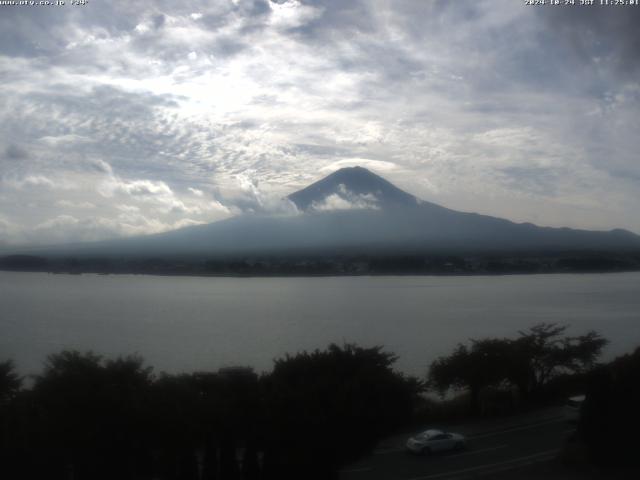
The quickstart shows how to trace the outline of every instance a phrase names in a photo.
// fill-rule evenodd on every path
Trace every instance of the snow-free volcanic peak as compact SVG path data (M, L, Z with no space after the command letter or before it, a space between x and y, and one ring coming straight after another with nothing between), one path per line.
M329 197L335 195L347 201L357 198L366 198L374 202L377 208L403 207L414 206L421 203L417 198L403 191L386 180L363 167L355 166L340 169L303 189L287 196L301 211L313 210L314 206L322 204Z

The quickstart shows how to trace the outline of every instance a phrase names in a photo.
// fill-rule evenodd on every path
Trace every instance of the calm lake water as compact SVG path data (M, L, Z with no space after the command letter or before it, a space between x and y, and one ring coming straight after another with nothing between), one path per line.
M640 273L572 275L523 275L487 277L402 277L230 278L74 275L0 272L0 359L13 358L22 373L39 373L46 355L67 348L90 350L110 356L138 353L159 371L175 372L212 369L233 365L249 365L260 371L270 370L273 358L305 349L325 348L330 342L355 342L363 346L383 345L400 356L397 368L410 374L423 374L432 359L450 351L458 341L486 336L515 336L518 331L543 321L569 323L573 335L595 328L610 340L606 359L640 346Z

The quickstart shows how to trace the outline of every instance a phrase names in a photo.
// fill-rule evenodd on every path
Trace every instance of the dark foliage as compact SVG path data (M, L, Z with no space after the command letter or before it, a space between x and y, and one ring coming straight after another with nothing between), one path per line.
M302 478L331 478L342 464L372 447L379 438L400 426L409 419L421 385L417 380L404 377L391 369L396 357L377 348L368 349L349 345L341 347L331 345L328 350L301 354L277 360L273 373L259 377L249 368L239 367L222 369L217 372L157 376L136 356L107 360L90 352L65 351L48 357L43 373L35 378L32 389L20 391L20 382L10 361L0 364L0 474L1 478L80 480L120 479L141 480L240 480Z
M15 407L16 399L19 395L22 383L22 379L15 371L15 367L12 361L8 360L0 363L0 478L4 478L3 470L7 473L12 473L8 467L10 462L17 454L21 449L19 445L23 440L15 421L19 410Z
M443 393L450 388L467 388L470 395L470 406L472 413L476 414L480 412L480 394L482 389L491 385L498 385L506 378L508 362L510 351L510 344L507 340L497 339L488 339L484 340L472 340L470 348L460 343L449 357L441 357L432 363L429 373L429 383Z
M148 389L152 382L151 369L144 367L139 357L128 357L106 362L98 355L73 351L66 351L48 357L43 374L37 377L30 397L33 409L29 424L31 438L34 442L29 453L35 457L29 464L34 477L65 478L73 474L74 478L113 478L116 474L120 479L139 478L142 473L137 449L146 442L146 430Z
M508 379L517 387L523 397L528 398L541 392L549 383L553 379L560 375L568 373L576 374L583 373L591 368L608 342L595 331L590 331L583 335L572 337L563 336L567 327L554 324L544 323L535 326L524 332L520 332L520 337L513 342L513 356Z
M10 360L0 362L0 406L11 400L18 392L22 384L22 378L16 373L14 363Z
M8 270L27 271L42 271L48 269L48 261L46 258L29 255L10 255L8 256L0 257L0 269Z
M304 352L292 357L277 360L272 374L263 379L269 420L273 423L268 430L271 434L267 443L278 451L271 460L282 466L286 458L295 460L288 470L280 472L279 478L300 478L300 471L306 471L305 478L330 478L330 473L339 466L371 449L379 439L408 421L422 387L417 379L405 377L393 371L392 366L396 359L395 355L383 352L381 347L363 348L348 344L341 347L333 344L325 351Z
M592 331L580 336L573 337L563 336L567 327L554 324L541 323L523 332L515 339L493 339L471 340L469 346L460 343L449 356L440 357L431 364L429 371L429 384L443 393L452 388L465 389L469 392L471 413L481 413L480 396L482 390L488 387L515 387L523 400L535 400L554 390L549 388L551 381L568 374L582 374L590 369L599 356L607 341L596 332Z
M596 369L590 376L586 398L582 411L579 432L586 443L591 460L597 464L616 467L640 465L640 458L637 451L640 426L640 347L634 353L620 357L609 364Z

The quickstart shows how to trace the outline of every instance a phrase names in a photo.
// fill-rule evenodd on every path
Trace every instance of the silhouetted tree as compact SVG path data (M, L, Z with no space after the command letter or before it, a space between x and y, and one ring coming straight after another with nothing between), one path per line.
M149 406L149 412L151 419L150 429L152 436L151 445L156 453L156 476L168 480L174 480L191 479L190 474L195 471L196 458L194 453L199 443L198 433L200 429L199 423L200 403L200 392L192 374L172 375L162 374L154 383L151 390L151 400Z
M484 388L508 383L518 388L522 398L527 399L536 394L546 387L549 381L562 374L584 373L594 365L607 341L594 331L589 331L585 335L569 337L563 336L568 327L545 323L541 323L523 332L519 332L520 337L515 339L493 339L471 340L469 346L460 343L450 355L437 358L430 366L428 376L429 384L443 393L452 388L463 388L469 391L470 399L470 408L473 414L480 412L480 393Z
M20 392L22 384L22 378L16 373L13 361L9 360L0 363L0 477L9 478L19 475L20 471L20 466L21 440L19 420L20 413L19 408L15 401Z
M266 478L333 478L339 466L372 448L379 439L409 420L422 385L415 379L405 377L392 369L397 356L383 351L381 347L363 348L348 344L341 347L333 344L325 351L306 352L276 360L273 372L262 379L269 423L266 434L265 473Z
M98 479L115 477L124 479L144 477L149 469L142 459L146 425L144 420L147 392L152 380L151 369L142 366L142 360L137 357L128 357L104 363L101 357L90 352L64 351L48 357L43 374L36 377L33 390L34 402L37 408L37 420L40 427L39 436L40 454L49 458L46 477L51 478Z
M145 366L142 358L138 356L127 356L105 361L103 369L103 383L100 394L104 418L106 425L102 427L102 447L108 466L106 470L114 476L122 479L148 477L151 473L149 453L146 446L149 440L148 427L150 421L148 409L150 390L153 380L152 367Z
M586 442L591 460L601 465L618 466L639 466L640 462L637 451L638 442L637 435L640 428L640 347L632 353L618 358L609 364L595 369L590 376L585 403L583 405L579 428L580 435Z
M470 400L470 409L473 414L480 413L480 394L482 389L491 385L497 385L506 380L511 350L509 341L505 339L485 339L483 340L472 340L469 347L463 344L458 344L453 353L448 356L437 358L431 365L429 371L429 384L444 394L449 388L463 388L469 390Z
M528 330L519 332L520 337L513 341L510 362L509 379L518 389L524 398L528 398L542 389L555 377L562 374L584 373L593 366L608 341L594 331L589 331L585 335L568 337L564 335L568 327L551 323L541 323L532 327Z
M21 388L23 379L19 376L15 370L15 366L12 360L7 360L0 363L0 405L5 403L14 398Z

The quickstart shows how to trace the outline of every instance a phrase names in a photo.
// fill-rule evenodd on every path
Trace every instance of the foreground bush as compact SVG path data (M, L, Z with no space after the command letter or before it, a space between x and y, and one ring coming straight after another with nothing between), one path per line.
M138 356L108 360L89 352L65 351L48 357L43 373L35 378L32 390L20 390L20 380L10 362L1 364L0 375L0 477L13 479L92 480L110 479L137 480L236 480L304 478L331 479L342 465L373 447L378 440L409 420L421 389L420 381L402 376L391 368L397 357L378 348L332 345L326 350L288 356L276 361L273 372L259 378L250 368L234 368L180 375L156 375Z
M579 434L587 445L589 458L595 463L606 466L640 466L640 458L638 454L638 434L640 427L640 347L634 353L620 357L609 364L594 371L590 377L586 400L583 409L579 426Z

